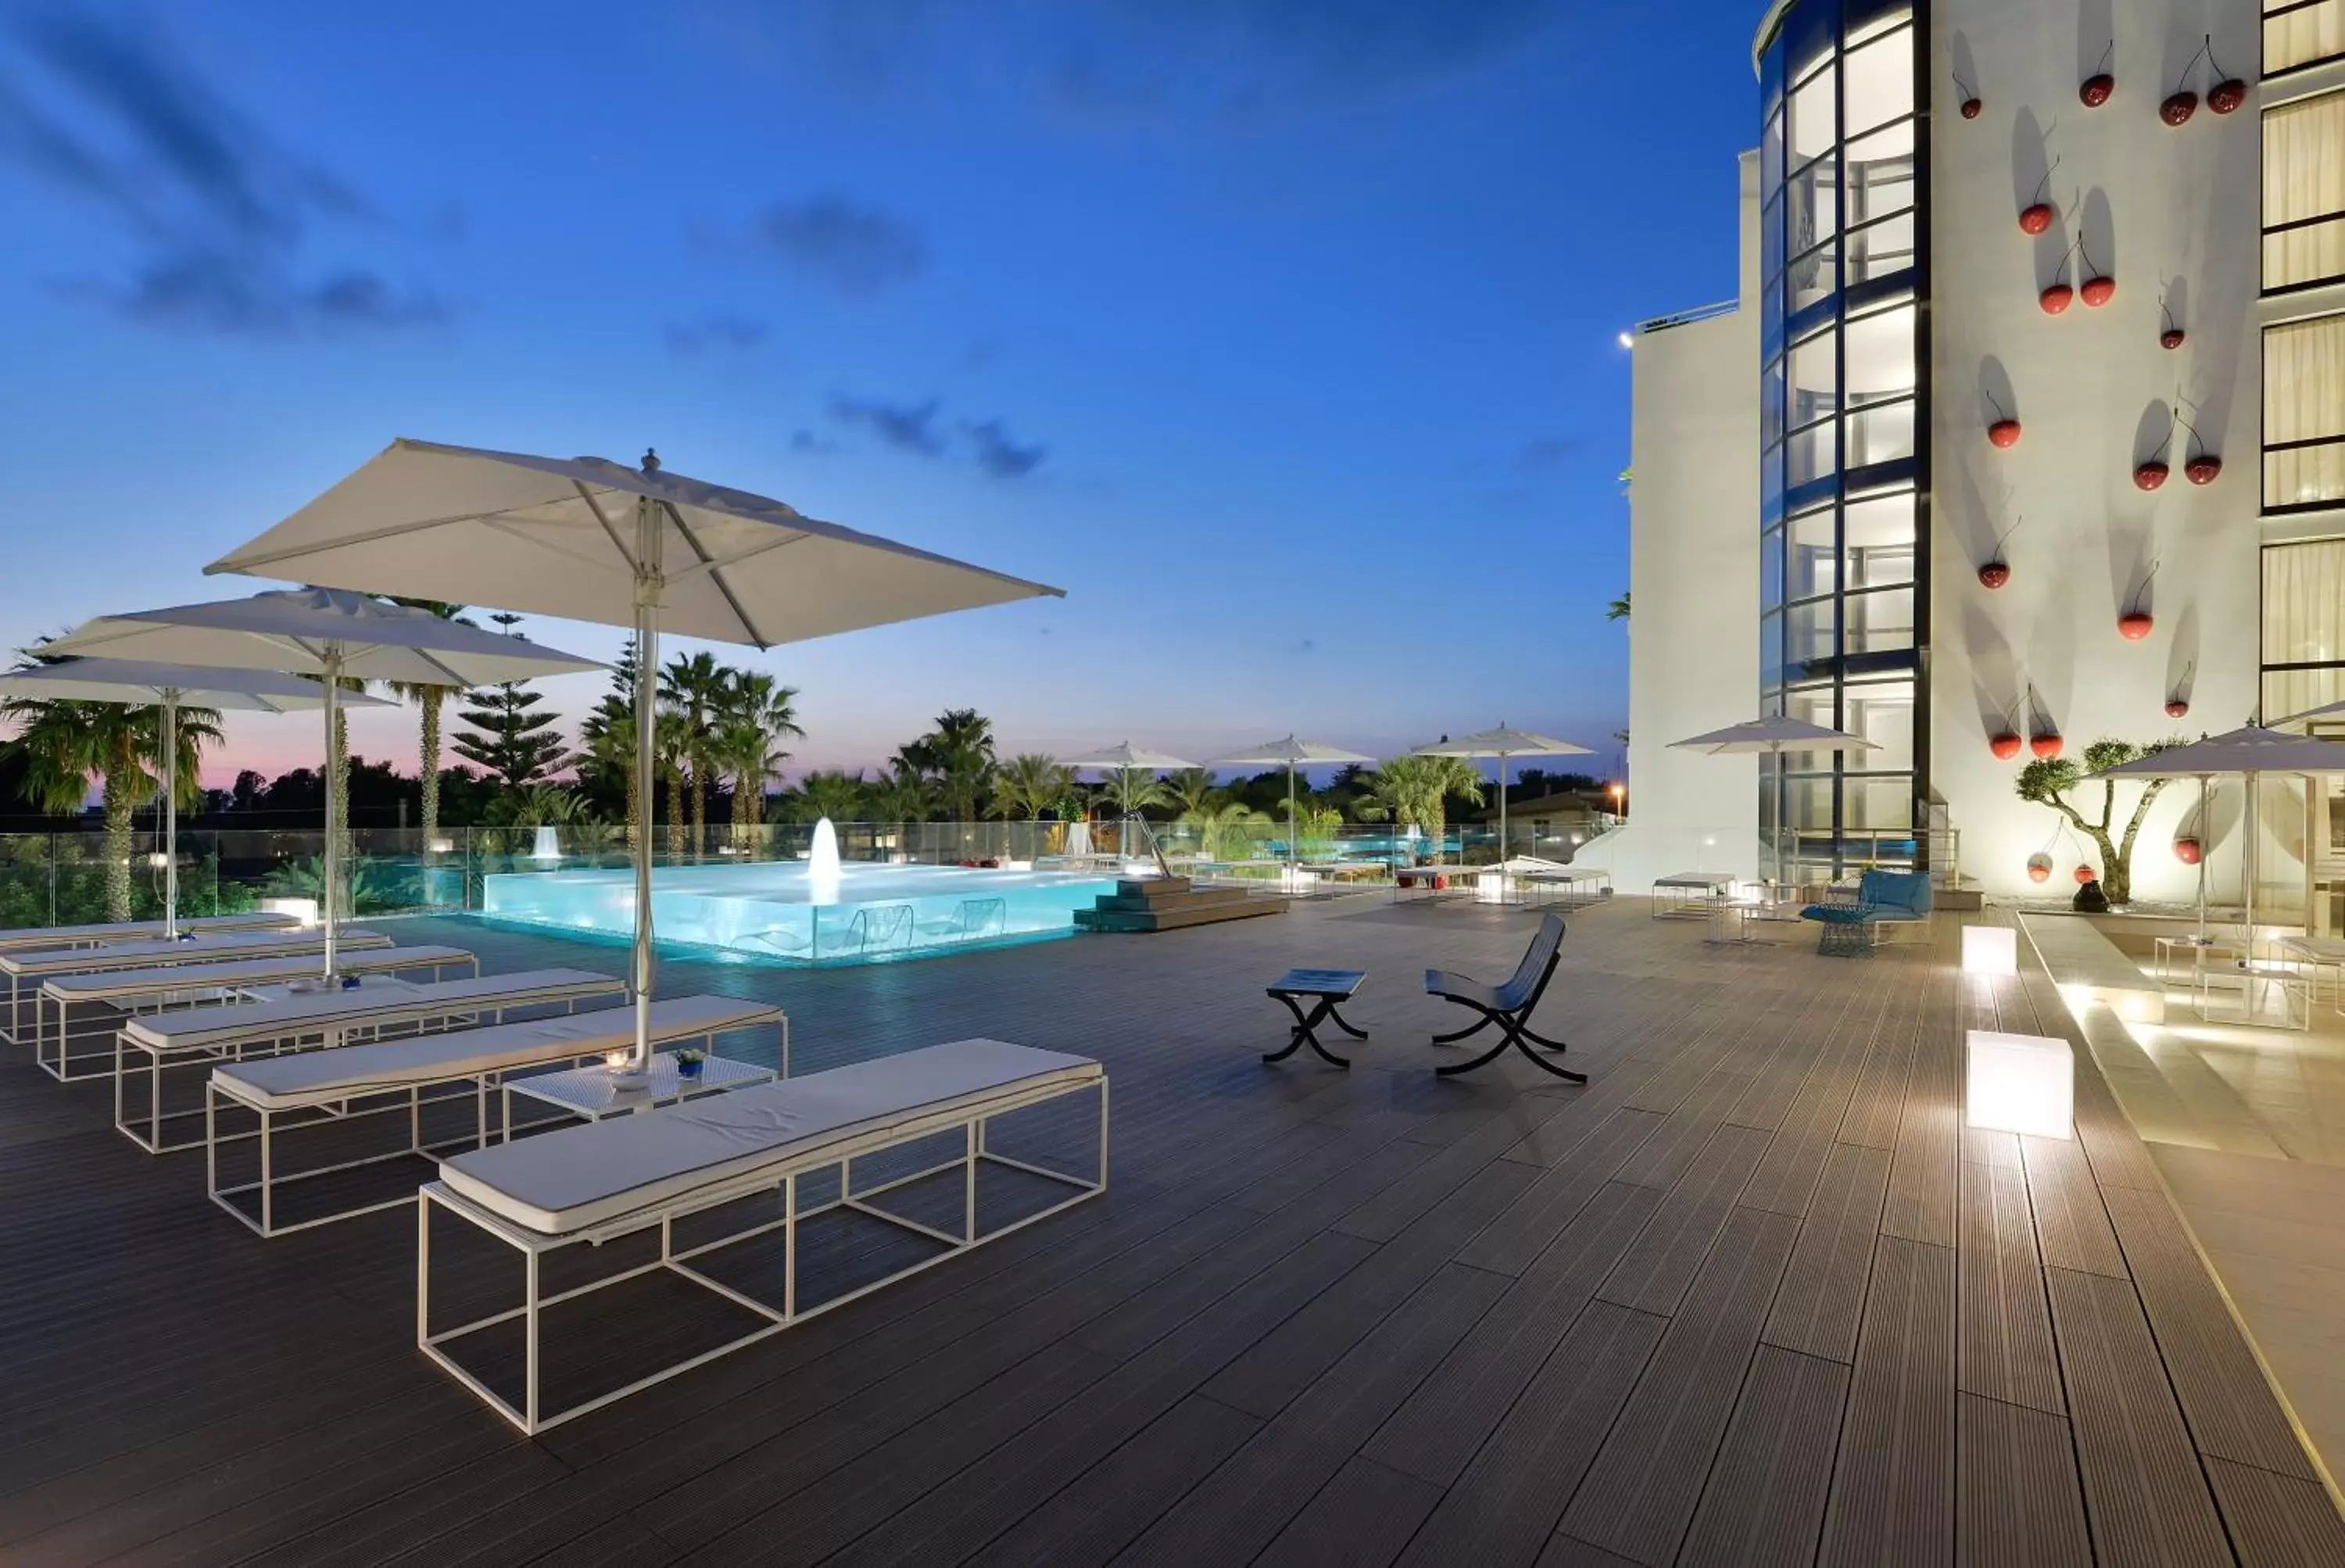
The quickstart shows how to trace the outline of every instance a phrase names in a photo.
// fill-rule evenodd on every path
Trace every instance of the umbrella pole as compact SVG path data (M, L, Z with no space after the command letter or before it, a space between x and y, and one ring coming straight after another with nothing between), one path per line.
M658 609L663 583L661 569L662 533L656 502L642 497L636 504L637 553L634 630L637 663L634 693L637 791L645 820L635 837L634 860L635 928L630 972L634 1013L634 1047L624 1079L647 1080L651 1068L650 1014L655 977L652 903L651 819L655 791Z
M1499 797L1499 838L1498 850L1499 897L1502 903L1508 901L1508 882L1506 868L1508 858L1508 799L1509 778L1509 757L1502 751L1497 758L1500 763Z
M2201 774L2201 793L2197 830L2200 843L2198 871L2198 941L2202 951L2207 943L2207 917L2209 845L2211 820L2208 809L2209 778ZM2203 962L2205 955L2203 952L2197 956Z
M166 925L166 940L175 940L178 934L177 917L178 870L176 850L176 805L177 697L175 692L167 692L163 702L161 732L162 752L161 768L164 799L164 830Z
M321 920L323 933L323 975L330 980L336 969L336 916L340 871L338 849L340 816L337 785L339 774L335 744L342 658L338 648L329 648L323 669L325 745L325 844L322 857Z
M1295 765L1291 759L1289 763L1289 887L1292 891L1297 879L1296 873L1299 870L1299 847L1296 802Z

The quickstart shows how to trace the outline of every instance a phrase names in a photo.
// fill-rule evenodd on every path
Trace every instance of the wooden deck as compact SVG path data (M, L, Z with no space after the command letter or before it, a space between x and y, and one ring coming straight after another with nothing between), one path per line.
M1960 1125L1962 1028L2070 1032L2044 980L1969 982L1954 967L1955 922L1866 962L1821 960L1798 928L1778 948L1709 948L1700 923L1649 921L1637 900L1577 914L1538 1028L1572 1040L1584 1091L1514 1061L1466 1082L1436 1082L1429 1032L1458 1022L1416 993L1427 964L1503 977L1531 930L1525 912L1362 899L1162 938L1097 938L919 963L822 973L671 961L662 987L775 998L789 1008L798 1072L980 1033L1101 1057L1114 1081L1114 1184L1109 1196L547 1435L523 1441L413 1350L413 1218L399 1212L262 1243L204 1201L200 1156L149 1158L112 1130L105 1084L57 1085L9 1051L0 1085L0 1561L36 1563L2345 1563L2345 1528L2107 1090L2081 1054L2076 1143L1971 1133ZM1287 1020L1261 987L1295 963L1366 968L1348 1075L1301 1057L1264 1069ZM397 938L473 946L489 972L557 963L618 969L624 952L452 922L411 921ZM627 1331L655 1336L685 1326L648 1308Z

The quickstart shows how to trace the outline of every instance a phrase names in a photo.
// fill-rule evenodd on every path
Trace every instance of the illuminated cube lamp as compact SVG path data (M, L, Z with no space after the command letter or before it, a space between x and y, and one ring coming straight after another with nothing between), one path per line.
M1503 903L1507 894L1507 879L1502 873L1484 872L1477 875L1475 881L1475 901L1483 903Z
M1964 926L1962 932L1962 968L1965 973L1992 976L2015 976L2016 972L2016 931L2008 927Z
M1974 1128L2065 1139L2072 1137L2074 1064L2070 1044L2060 1039L1974 1030L1967 1032L1966 1125Z
M304 897L265 898L259 906L264 912L291 916L299 927L315 927L320 922L320 906L318 899Z

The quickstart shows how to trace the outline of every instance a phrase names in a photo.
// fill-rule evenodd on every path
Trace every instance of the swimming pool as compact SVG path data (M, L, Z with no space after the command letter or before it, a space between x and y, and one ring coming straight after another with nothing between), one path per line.
M1081 873L848 863L822 877L797 861L663 868L655 872L652 911L657 938L792 963L871 962L928 957L976 946L1073 934L1072 911L1115 890L1115 881ZM515 872L484 877L482 912L489 917L621 938L632 938L634 918L633 871L615 869Z

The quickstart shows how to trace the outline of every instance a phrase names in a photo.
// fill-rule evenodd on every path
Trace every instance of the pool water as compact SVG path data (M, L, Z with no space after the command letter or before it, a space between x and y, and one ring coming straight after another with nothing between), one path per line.
M926 957L980 945L1073 934L1072 913L1115 889L1114 880L1076 873L853 863L839 866L834 879L811 873L806 862L760 862L659 869L654 875L652 910L656 939L716 948L759 958L801 963L869 962ZM489 917L624 938L634 935L634 904L633 871L616 869L518 872L483 877L482 912Z

